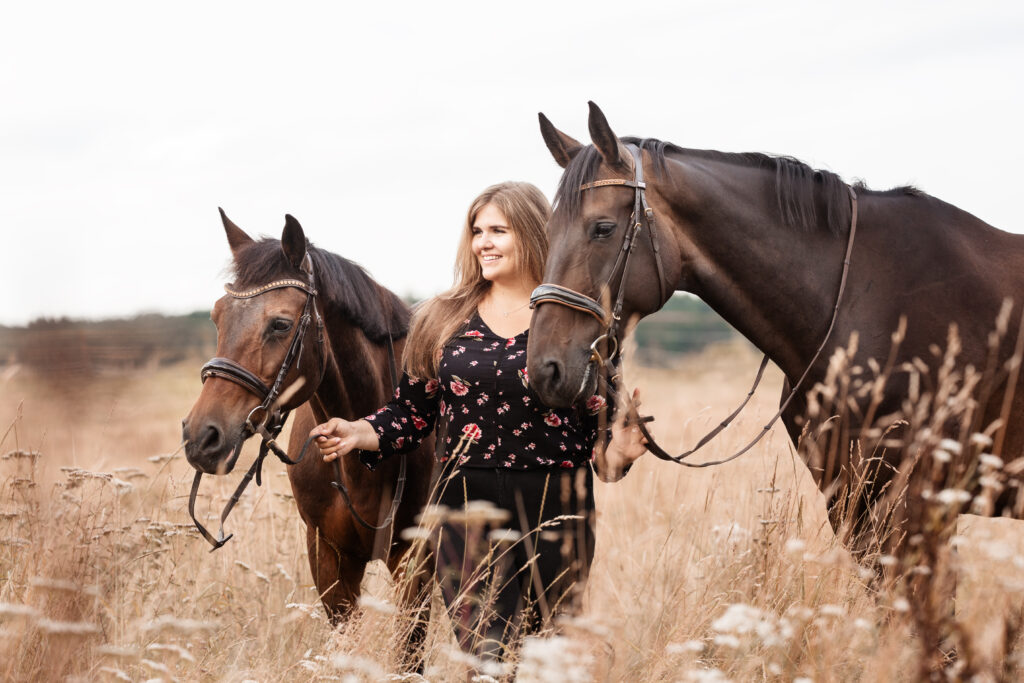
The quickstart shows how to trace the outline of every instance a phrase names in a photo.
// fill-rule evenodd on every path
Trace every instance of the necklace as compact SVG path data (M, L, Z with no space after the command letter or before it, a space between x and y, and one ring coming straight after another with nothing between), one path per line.
M530 304L529 300L527 302L510 310L506 311L502 313L503 317L507 318L512 314L524 308Z

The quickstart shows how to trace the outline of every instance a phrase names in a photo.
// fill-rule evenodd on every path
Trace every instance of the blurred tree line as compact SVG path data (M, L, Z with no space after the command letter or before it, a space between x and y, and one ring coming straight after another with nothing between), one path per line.
M201 362L215 354L216 330L206 310L181 316L147 314L124 319L84 321L65 318L36 320L23 327L0 327L0 365L22 364L36 372L64 377L87 376L100 372L131 370L149 366L173 364L188 360ZM682 354L697 351L709 344L726 340L736 333L700 300L693 296L676 294L662 310L642 321L635 331L637 361L647 365L665 365Z

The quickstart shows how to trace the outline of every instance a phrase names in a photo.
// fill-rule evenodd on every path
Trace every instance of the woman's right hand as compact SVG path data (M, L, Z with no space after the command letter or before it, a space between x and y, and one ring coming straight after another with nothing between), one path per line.
M340 418L331 418L326 422L315 427L310 433L310 437L314 437L316 444L322 455L325 462L330 462L356 449L371 450L377 450L379 446L378 438L370 424L364 420L359 420L352 422L346 421Z

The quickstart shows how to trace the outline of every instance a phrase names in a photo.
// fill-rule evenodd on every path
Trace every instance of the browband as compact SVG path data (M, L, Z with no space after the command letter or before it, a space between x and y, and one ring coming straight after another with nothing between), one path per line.
M224 285L225 291L234 298L243 299L254 297L275 289L286 288L297 288L311 295L315 296L318 292L306 283L300 280L292 279L283 279L243 292L234 291L229 285Z

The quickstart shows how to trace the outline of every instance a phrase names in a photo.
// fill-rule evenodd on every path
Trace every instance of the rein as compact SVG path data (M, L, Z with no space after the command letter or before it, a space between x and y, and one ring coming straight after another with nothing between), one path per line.
M300 267L308 276L308 283L295 279L283 279L243 292L236 291L226 285L223 289L235 299L249 299L276 289L295 288L304 291L307 296L305 304L289 346L272 386L268 386L256 375L234 360L221 357L213 357L201 369L202 383L212 377L224 379L235 383L261 399L261 403L248 414L236 440L234 449L227 462L226 470L232 469L238 458L245 442L252 436L261 436L261 442L258 456L245 474L221 513L219 531L215 538L195 516L195 503L203 473L196 470L189 497L188 512L199 532L212 546L211 552L223 546L234 534L224 534L224 522L253 478L258 486L262 486L262 464L270 451L285 465L292 466L301 462L315 436L307 438L297 458L291 459L276 441L290 413L273 407L280 394L283 382L293 363L299 368L305 334L314 317L316 321L319 365L318 376L322 379L327 366L324 351L324 323L315 303L317 292L312 261L307 252ZM377 530L391 523L403 493L406 475L406 460L403 454L396 493L388 518L382 526L376 527L364 521L352 505L350 496L343 482L339 464L335 461L335 481L330 482L342 495L355 519L365 527ZM390 330L387 343L393 392L396 382L395 358Z
M664 276L653 210L647 205L642 168L641 146L627 145L634 162L634 179L605 179L580 185L580 191L609 186L622 186L634 189L634 210L620 250L605 286L609 292L621 264L621 274L614 306L610 312L594 298L560 285L549 283L540 284L531 295L530 306L534 308L541 303L555 303L590 315L597 319L605 331L591 343L588 364L574 402L578 400L589 382L591 370L596 365L604 380L606 391L614 397L618 378L613 365L618 349L617 336L625 293L630 258L636 245L644 220L648 226L658 277L660 302L666 301ZM764 437L789 405L824 349L833 331L846 285L857 224L858 210L857 194L848 186L851 200L851 222L840 282L830 322L824 337L811 360L775 414L758 435L737 452L724 459L700 463L691 463L684 460L699 450L727 427L749 402L763 376L769 357L764 353L752 387L743 401L732 413L707 434L691 449L674 457L658 445L645 425L654 418L638 416L634 405L629 405L629 421L637 425L647 442L647 449L658 458L689 467L698 468L724 464L745 453ZM612 351L603 358L599 348L601 341L614 344Z

